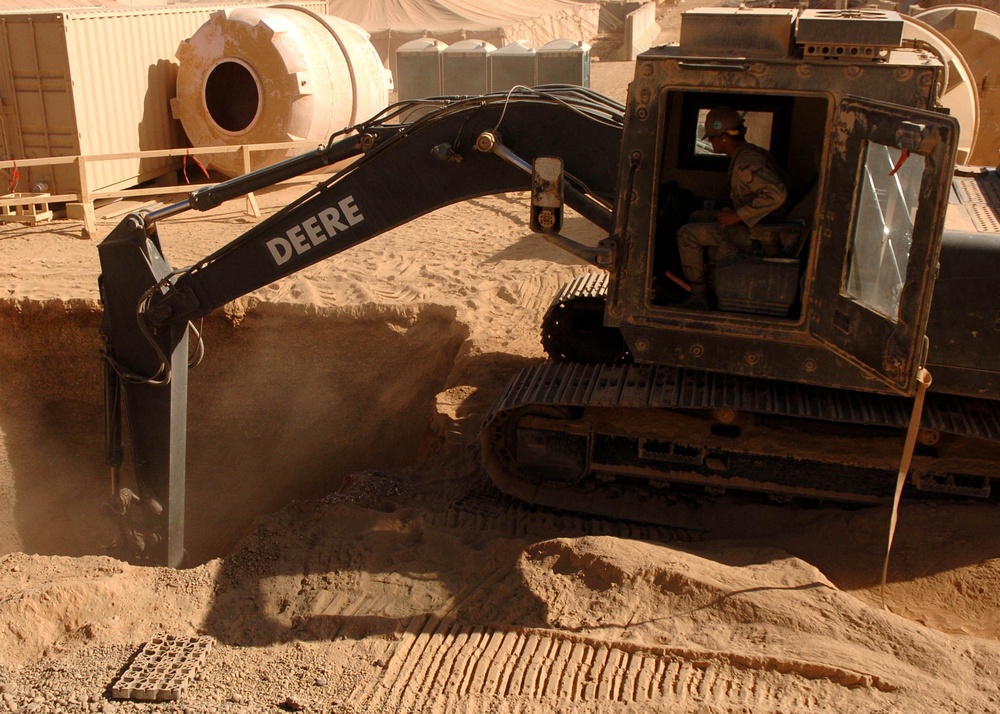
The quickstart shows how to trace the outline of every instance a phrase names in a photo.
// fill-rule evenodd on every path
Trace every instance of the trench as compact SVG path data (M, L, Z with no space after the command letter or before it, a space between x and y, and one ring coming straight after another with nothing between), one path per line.
M396 469L424 459L437 427L437 395L447 388L469 329L455 319L455 309L432 305L379 306L339 309L260 303L235 320L217 312L205 320L206 357L189 374L186 543L190 565L227 554L258 517L296 500L320 497L338 489L349 474L368 469ZM114 537L114 526L103 510L111 491L110 473L104 462L102 371L99 355L100 309L90 301L0 301L0 551L73 556L101 553Z

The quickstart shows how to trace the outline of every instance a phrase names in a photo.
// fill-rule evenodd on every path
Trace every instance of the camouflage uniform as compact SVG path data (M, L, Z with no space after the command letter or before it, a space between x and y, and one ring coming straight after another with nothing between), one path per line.
M678 229L677 240L681 263L686 280L694 284L704 284L706 267L704 249L709 248L715 261L733 257L738 251L749 252L751 248L750 229L765 217L778 218L787 196L787 191L781 170L769 152L753 144L745 143L733 154L729 168L730 194L734 209L742 221L730 227L722 227L717 221L714 212L699 212L691 218L697 222L685 224Z

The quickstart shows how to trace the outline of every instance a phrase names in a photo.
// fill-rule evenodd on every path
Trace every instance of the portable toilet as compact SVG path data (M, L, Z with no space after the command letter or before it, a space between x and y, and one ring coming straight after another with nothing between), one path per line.
M526 40L517 40L495 51L492 55L490 65L491 91L495 92L508 90L517 85L532 87L536 85L536 50L530 46Z
M426 37L407 42L396 49L396 86L398 100L417 99L442 95L442 67L441 58L443 51L449 46L438 40Z
M489 92L489 66L490 58L497 48L484 40L464 40L452 44L442 52L442 90L445 95L481 95Z
M537 50L536 59L537 81L538 85L553 84L567 84L590 87L590 59L591 45L581 40L560 39L548 43Z

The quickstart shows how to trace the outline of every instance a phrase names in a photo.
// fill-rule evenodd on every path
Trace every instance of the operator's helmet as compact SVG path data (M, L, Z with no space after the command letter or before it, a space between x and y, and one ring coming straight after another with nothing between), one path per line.
M744 124L743 117L735 110L729 107L718 107L709 111L705 120L703 139L708 139L726 133L733 135L737 135L740 129Z

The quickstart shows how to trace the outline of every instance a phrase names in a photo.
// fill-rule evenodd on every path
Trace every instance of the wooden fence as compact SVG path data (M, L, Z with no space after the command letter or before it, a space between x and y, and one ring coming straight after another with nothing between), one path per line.
M143 198L176 194L187 194L199 186L192 185L164 186L107 190L91 190L87 178L87 166L95 162L139 158L179 157L228 153L239 153L242 157L243 173L251 171L251 157L254 152L300 148L306 150L318 147L318 142L298 141L259 144L171 149L98 155L53 157L0 161L0 170L38 166L75 165L80 181L80 191L76 193L51 194L21 193L0 196L0 222L34 223L51 217L48 205L65 202L68 219L83 221L84 236L92 235L96 231L95 202L119 198ZM251 193L246 195L246 212L256 217L260 215L255 196Z

